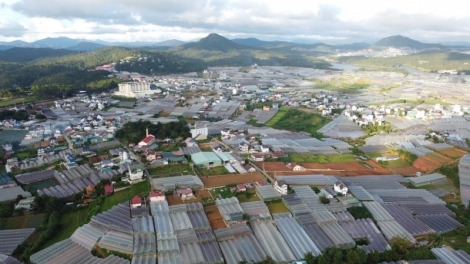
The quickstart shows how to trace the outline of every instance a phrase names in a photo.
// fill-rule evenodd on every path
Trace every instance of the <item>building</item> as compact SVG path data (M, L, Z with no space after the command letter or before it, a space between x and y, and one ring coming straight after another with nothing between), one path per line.
M253 173L251 172L256 172L256 170L252 165L248 164L244 166L245 170L248 172Z
M127 83L122 83L118 84L118 86L119 90L114 94L117 96L136 98L138 98L148 96L155 94L161 93L161 89L152 89L152 85L150 83L140 82L129 82Z
M292 163L288 163L287 166L288 169L295 171L306 171L306 169L302 166L293 162Z
M150 194L150 202L166 201L164 200L166 200L165 193L162 191L155 191Z
M346 195L348 191L348 187L340 181L337 181L334 185L334 191L337 193L341 193L342 195Z
M140 197L136 195L133 199L132 197L130 204L131 208L138 208L142 206L142 201L141 197Z
M144 174L144 172L142 166L139 164L130 164L128 168L129 174L129 180L131 181L140 180L143 178Z
M195 165L195 166L200 167L211 167L218 166L222 165L222 160L213 152L199 152L197 153L191 154L191 159Z
M246 186L243 184L238 184L237 187L237 191L242 192L246 191Z
M408 178L411 183L416 187L432 184L443 183L447 182L446 181L446 176L439 173L434 173L430 174L421 176Z
M208 128L206 127L202 127L204 128L199 128L191 129L190 131L191 133L191 137L194 138L198 137L200 135L206 136L207 138L208 134Z
M104 187L104 194L106 195L110 195L114 193L114 187L110 184L106 184Z
M399 158L399 156L397 155L389 155L385 156L377 157L376 159L377 163L379 161L389 161L398 160Z
M270 151L269 146L265 145L261 145L260 147L260 151L263 153L269 153Z
M221 214L224 221L227 225L230 225L242 222L243 218L244 212L237 198L235 197L230 197L232 198L227 198L221 199L217 198L215 202Z
M15 206L15 210L21 209L30 210L34 202L35 197L30 197L23 199L19 201L17 205Z
M282 195L286 195L288 192L288 186L284 180L277 180L279 181L275 181L274 188L277 191Z
M193 192L191 188L188 188L180 190L181 196L182 199L185 200L194 198L194 196Z
M153 144L154 142L155 144L155 136L151 135L147 135L143 140L138 143L138 145L142 147L143 146L149 146Z

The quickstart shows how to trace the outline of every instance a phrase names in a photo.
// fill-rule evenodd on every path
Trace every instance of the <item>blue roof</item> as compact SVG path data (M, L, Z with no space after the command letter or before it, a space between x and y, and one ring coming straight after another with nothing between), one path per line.
M1 173L3 174L0 174L0 184L9 183L7 182L13 181L12 178L5 173Z

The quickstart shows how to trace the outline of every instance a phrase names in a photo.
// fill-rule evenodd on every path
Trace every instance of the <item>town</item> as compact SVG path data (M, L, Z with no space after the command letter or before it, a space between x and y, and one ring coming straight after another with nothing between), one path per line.
M320 263L333 263L338 256L353 263L406 263L394 261L408 260L412 263L469 263L470 231L466 225L469 220L470 180L470 80L467 75L440 73L345 69L338 63L333 70L279 66L213 67L198 73L175 74L158 77L116 70L123 61L94 68L108 71L122 81L116 90L91 94L80 92L73 97L29 104L19 104L2 110L0 139L4 172L0 176L2 254L27 257L23 261L39 263L309 263L314 259ZM442 262L413 262L439 258ZM147 60L136 57L128 60Z

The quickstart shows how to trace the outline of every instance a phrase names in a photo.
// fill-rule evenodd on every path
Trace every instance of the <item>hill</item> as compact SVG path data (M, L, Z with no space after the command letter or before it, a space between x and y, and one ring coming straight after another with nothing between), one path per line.
M402 65L427 71L454 70L470 72L470 55L456 52L438 51L428 51L409 55L385 58L350 57L346 57L340 58L340 61L360 66L368 67L387 68L400 67L398 66Z
M249 49L249 47L234 42L224 37L214 33L211 33L206 37L199 40L200 41L185 44L174 47L171 51L192 50L197 50L201 51L202 50L215 51L226 52L240 50Z
M42 48L23 48L15 47L6 50L0 51L0 61L9 62L16 62L23 63L43 58L49 58L58 57L76 53L69 50L60 49Z
M88 42L84 41L79 43L76 45L65 48L68 50L79 51L90 51L100 49L105 47L104 45L92 42Z
M407 47L408 48L421 50L422 49L441 49L445 48L445 47L439 44L430 44L424 43L414 40L410 38L399 35L395 36L392 36L384 38L380 40L371 46L370 47L370 48L377 49L382 49L390 47L399 48Z
M32 47L52 48L57 49L61 49L77 45L78 44L84 40L77 39L73 39L66 37L58 37L56 38L47 38L32 42L30 45Z

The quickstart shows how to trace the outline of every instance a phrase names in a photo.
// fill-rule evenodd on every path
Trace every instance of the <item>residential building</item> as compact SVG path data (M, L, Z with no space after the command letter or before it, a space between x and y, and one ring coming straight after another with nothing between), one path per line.
M261 145L260 147L260 151L263 153L269 153L270 151L269 146L265 145Z
M131 199L130 206L131 204L131 208L138 208L142 206L142 201L141 197L140 197L136 195L135 197Z
M206 136L207 138L208 134L208 128L206 127L201 127L203 128L198 128L192 129L190 130L191 134L191 137L194 138L198 137L200 135Z
M165 193L162 191L155 191L150 194L150 201L153 202L164 201L166 200Z
M144 97L150 95L151 95L163 92L159 89L151 89L151 83L141 82L129 82L125 83L120 83L118 86L118 91L115 92L115 95L118 96L136 98Z
M180 190L181 196L182 199L185 200L194 198L193 192L191 188L188 188Z
M241 142L239 145L239 151L242 152L248 152L249 150L249 144L245 143L246 142Z
M277 180L279 181L275 181L274 188L277 191L282 195L286 195L288 192L288 186L284 180Z
M149 146L153 144L154 142L155 144L155 136L151 135L147 135L143 140L138 143L139 146Z
M142 179L144 175L144 171L141 165L139 164L130 164L128 168L129 174L129 180L131 181L140 180Z
M334 185L334 191L337 193L341 193L342 195L346 195L348 191L348 187L340 181L337 181Z
M243 184L238 184L237 187L237 191L242 192L246 191L246 186Z
M244 166L244 167L246 171L251 173L252 172L256 172L256 170L252 165L248 164Z

